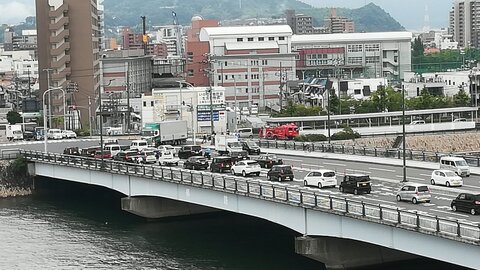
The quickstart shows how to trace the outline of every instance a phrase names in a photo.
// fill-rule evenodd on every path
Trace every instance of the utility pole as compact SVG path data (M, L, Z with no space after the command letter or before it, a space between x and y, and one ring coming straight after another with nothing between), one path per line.
M141 16L142 22L142 27L143 33L142 38L144 50L144 55L147 55L147 51L148 37L146 34L146 18L145 16Z
M44 114L47 114L48 116L48 122L51 128L52 121L51 104L51 94L52 93L48 92L48 107L47 105L48 111L44 110ZM47 89L50 89L51 86L50 75L53 70L54 69L48 68L47 69L43 69L47 74ZM46 137L46 130L44 130L45 134ZM46 125L45 125L46 127L48 126Z
M405 120L405 89L403 83L402 84L401 88L402 90L402 132L403 138L402 142L403 154L403 177L402 182L408 182L406 174L407 173L406 166L406 139Z
M91 98L92 97L88 96L88 108L89 124L89 132L90 138L93 134L92 133L92 124L91 107Z
M130 111L130 88L129 69L129 63L127 60L126 65L126 69L127 67L126 74L127 78L126 79L126 84L127 102L127 125L126 129L127 133L130 133L130 120L131 116Z
M279 85L280 94L279 98L280 104L280 112L282 111L283 107L283 91L282 76L283 76L282 71L282 62L280 62L280 81L279 79L280 87Z

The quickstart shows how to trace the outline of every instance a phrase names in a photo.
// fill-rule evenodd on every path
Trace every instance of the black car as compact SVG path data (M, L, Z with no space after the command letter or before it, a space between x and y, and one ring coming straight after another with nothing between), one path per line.
M137 161L138 157L138 152L135 150L129 150L125 151L121 151L116 154L113 158L113 160L117 161L128 162L133 163Z
M197 145L185 145L181 147L181 148L178 152L178 157L181 159L187 159L192 156L201 156L202 154L201 149L202 151L201 146Z
M473 215L480 213L480 194L479 194L460 193L451 203L451 207L453 211L460 211L467 212Z
M288 179L293 182L294 176L293 171L291 166L289 165L273 165L267 174L267 179L271 181L275 180L280 182Z
M279 158L275 155L271 154L263 154L253 159L259 163L261 167L266 168L270 168L275 165L281 165L283 164L283 160Z
M63 154L67 155L71 155L80 156L81 152L80 154L80 149L77 147L68 147L64 149Z
M96 152L96 151L100 150L100 147L94 146L92 147L84 148L80 150L80 155L82 156L91 157L93 158Z
M364 174L346 174L343 178L341 183L340 184L339 188L341 192L347 192L355 194L365 193L369 194L371 191L371 180L369 176Z
M240 151L231 151L226 155L232 158L232 162L234 163L238 161L248 159L248 156L247 151L243 151L244 150Z
M201 156L191 156L193 157L189 157L184 163L183 168L188 169L196 170L199 169L207 169L209 165L209 164L206 158Z
M231 157L225 156L216 156L218 157L213 157L212 161L210 165L210 171L213 172L230 172L231 167L233 163L233 161Z
M35 139L35 135L34 132L30 131L25 131L24 130L23 135L24 140L31 141L29 140L33 140Z
M250 154L254 154L259 155L260 153L260 148L257 144L257 143L249 141L242 141L241 143L243 150L247 151L249 155Z

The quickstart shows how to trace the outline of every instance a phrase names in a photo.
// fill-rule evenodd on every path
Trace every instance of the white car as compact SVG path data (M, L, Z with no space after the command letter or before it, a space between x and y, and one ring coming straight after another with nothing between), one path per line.
M74 131L70 130L62 130L62 137L65 138L69 139L72 138L77 138L77 134Z
M431 184L434 185L438 184L445 185L448 187L453 186L462 186L463 182L462 177L458 176L455 172L449 170L443 169L445 170L435 170L432 172L431 179Z
M337 181L335 171L331 170L314 170L307 174L304 178L304 186L314 186L319 188L328 187L334 187L337 185Z
M50 139L58 140L63 139L62 131L59 129L49 129L47 133L47 138Z
M177 166L179 162L179 158L174 156L172 151L166 150L162 151L159 151L158 156L158 162L160 166L165 166L169 165L170 166L174 165Z
M245 176L249 175L254 174L259 177L261 170L261 168L257 161L251 160L241 160L243 161L239 161L234 165L232 166L231 171L232 175L235 175L240 174L245 177Z
M143 163L147 164L150 163L154 163L156 162L156 158L155 153L154 151L143 151L139 153L137 161L139 163Z
M159 145L157 149L161 151L168 151L172 152L172 153L175 157L178 151L178 149L170 145Z

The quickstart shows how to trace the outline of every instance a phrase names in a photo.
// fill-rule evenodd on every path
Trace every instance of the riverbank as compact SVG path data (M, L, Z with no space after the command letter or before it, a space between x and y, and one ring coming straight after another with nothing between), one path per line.
M452 153L459 152L463 153L474 152L478 152L480 148L480 132L467 132L465 133L429 135L407 135L406 140L406 148L415 150L446 153ZM394 144L397 137L393 136L380 136L376 137L369 137L352 140L341 141L340 143L359 146L385 148L390 148L394 147Z
M25 159L21 158L18 158L14 160L0 160L0 198L23 196L31 195L33 190L33 177L28 174L27 163Z

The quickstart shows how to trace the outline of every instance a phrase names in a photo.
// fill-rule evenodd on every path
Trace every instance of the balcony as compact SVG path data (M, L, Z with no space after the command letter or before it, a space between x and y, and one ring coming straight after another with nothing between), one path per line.
M55 10L49 11L49 17L52 18L56 18L60 17L60 15L64 14L67 10L68 12L68 4L64 3L64 4L59 7L59 8Z
M52 80L57 81L62 80L66 80L66 77L70 75L71 75L71 68L69 67L66 68L61 71L62 72L52 74L51 76Z
M70 62L70 55L64 55L63 57L56 61L52 60L51 63L51 68L59 68L64 66L65 64Z
M70 43L68 42L64 42L62 45L56 48L51 50L51 55L53 56L57 56L65 52L65 51L70 49Z
M58 43L64 40L65 38L69 37L69 30L67 29L64 30L60 32L61 33L55 36L51 36L50 39L50 43Z
M69 18L67 17L62 17L60 20L53 24L50 24L49 26L49 30L57 30L63 28L61 27L69 24Z

